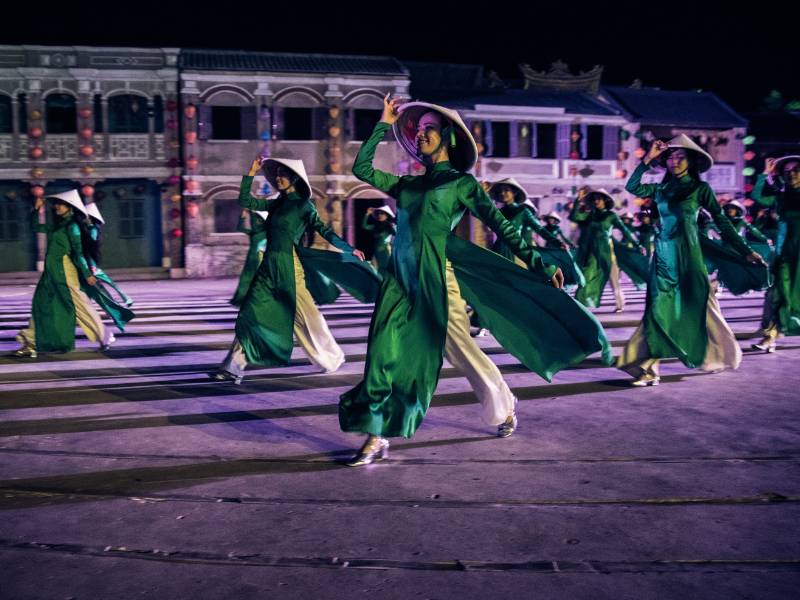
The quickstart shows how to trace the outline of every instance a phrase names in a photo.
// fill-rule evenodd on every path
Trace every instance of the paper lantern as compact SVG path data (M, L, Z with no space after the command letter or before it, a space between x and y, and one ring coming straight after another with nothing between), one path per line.
M200 183L194 180L190 180L186 182L186 190L192 193L196 193L199 192L200 188Z
M750 193L754 189L754 185L751 183L746 183L744 186L744 190L746 193Z
M89 107L84 107L79 110L79 116L82 118L87 119L91 117L92 115L92 111Z
M177 194L173 194L170 196L170 200L175 203L180 202L181 198L182 198L181 194L175 193Z
M749 136L745 136L742 140L743 145L751 145L756 142L756 137L751 135L747 135Z
M623 169L618 169L615 174L617 178L621 179L626 177L628 173L627 170Z
M340 113L340 109L339 108L334 106L334 107L329 108L329 109L328 113L331 119L337 119Z
M570 153L570 159L577 160L580 158L579 152L573 151L571 152Z
M753 205L754 203L754 201L752 199L748 198L742 201L744 206L749 207ZM749 217L748 220L751 220Z
M35 120L41 119L42 117L42 113L38 110L35 109L31 111L29 115L30 119Z
M749 177L754 175L756 170L752 167L746 167L742 170L742 174L746 177Z
M177 175L173 175L169 177L168 176L167 183L169 185L177 185L181 182L181 177Z
M180 163L178 159L174 157L172 157L167 161L167 165L168 167L173 169L178 167Z
M481 155L484 153L485 148L483 144L481 143L476 143L478 154Z
M643 148L637 148L634 152L634 156L639 159L643 158L645 156L646 152Z
M34 138L38 138L42 136L43 132L42 128L38 127L34 127L30 129L29 135Z
M262 105L259 114L259 119L263 121L265 121L269 120L271 116L270 113L269 107L265 106L267 105Z
M95 191L94 187L90 185L87 184L82 187L81 190L82 195L86 197L91 197L94 195Z
M92 137L93 134L92 129L87 127L88 128L82 128L80 132L80 136L87 139Z
M89 174L93 173L94 169L91 165L85 165L81 168L81 172L86 175L91 175Z
M83 146L82 146L80 150L82 155L86 157L90 157L93 154L94 150L92 146L87 145Z
M197 138L197 133L195 132L189 131L191 132L186 132L184 138L187 144L193 144L196 142Z
M168 111L174 111L176 110L178 105L176 101L171 99L171 100L167 100L166 107Z
M183 231L179 228L173 228L170 233L172 237L177 239L182 237L183 235Z
M188 119L193 119L196 115L196 106L193 104L188 104L184 109L184 116Z
M329 164L329 169L332 174L338 174L340 171L341 167L340 163L336 162L333 162Z
M178 124L176 120L174 119L171 119L167 120L166 125L167 129L173 130L177 129Z
M44 186L36 185L31 187L31 193L34 197L39 198L44 196L45 192Z
M198 167L199 162L197 158L193 156L190 156L186 161L186 167L190 170L194 170Z
M629 155L630 154L626 151L620 151L617 156L618 161L624 161L628 159Z
M268 141L271 139L271 135L269 131L267 130L266 130L261 133L260 138L260 139L264 141Z
M31 148L30 153L31 157L35 159L37 159L43 156L44 152L42 148L37 146Z
M35 168L31 169L30 173L33 178L38 179L44 176L44 170L41 168L36 167L38 168Z
M191 218L196 218L199 213L199 206L196 202L190 201L186 203L186 211L187 215Z
M747 150L743 155L744 159L747 161L752 161L756 156L755 152L751 151L753 150Z
M172 219L177 219L179 218L181 213L179 209L177 208L171 208L169 212L169 217Z
M329 128L328 132L330 136L331 137L335 138L339 136L341 132L341 128L334 126Z

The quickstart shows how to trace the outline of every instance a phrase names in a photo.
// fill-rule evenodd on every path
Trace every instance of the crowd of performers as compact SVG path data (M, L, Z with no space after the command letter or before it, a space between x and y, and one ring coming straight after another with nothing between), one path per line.
M374 303L362 381L339 397L340 429L367 436L349 466L368 464L387 455L390 437L412 437L423 419L435 392L444 358L468 379L482 408L483 418L504 438L517 429L516 399L497 367L474 341L475 329L488 329L503 347L529 369L549 382L556 373L599 351L605 365L614 361L603 327L589 309L599 306L605 286L611 283L617 312L624 308L620 271L647 292L643 318L616 360L616 367L633 376L634 386L658 385L660 360L677 357L685 366L714 372L739 366L743 354L720 310L716 292L721 285L736 295L766 288L758 350L774 352L779 335L800 335L800 155L768 160L752 194L763 210L755 227L744 220L745 207L734 201L721 208L710 186L699 177L713 165L711 156L684 134L666 142L657 139L627 182L626 191L651 203L635 215L615 212L614 199L606 190L583 188L567 211L579 234L575 242L561 230L561 217L553 212L541 218L520 184L513 179L480 183L469 173L479 156L474 138L456 111L425 102L407 102L387 96L381 118L355 158L352 174L394 199L396 208L385 205L367 210L361 227L374 237L372 262L323 224L311 199L311 188L302 160L256 157L241 183L239 203L243 209L239 229L250 237L248 255L232 302L239 310L230 350L211 378L240 384L248 365L267 367L288 365L295 338L313 364L326 373L335 372L346 360L317 306L335 301L343 289L363 303ZM46 198L53 208L46 224L40 224L41 198L32 214L36 229L49 235L44 271L35 292L30 323L18 336L20 357L73 350L76 322L104 351L113 340L90 299L106 312L121 331L133 316L129 300L99 267L102 217L95 204L84 205L76 190ZM405 152L426 167L423 175L399 176L373 168L375 151L390 128ZM453 234L467 210L496 234L491 252ZM251 195L253 178L262 172L276 195L264 198ZM317 232L337 251L307 248L301 241L308 231ZM643 184L643 176L657 165L667 170L660 183ZM576 287L574 298L564 290Z

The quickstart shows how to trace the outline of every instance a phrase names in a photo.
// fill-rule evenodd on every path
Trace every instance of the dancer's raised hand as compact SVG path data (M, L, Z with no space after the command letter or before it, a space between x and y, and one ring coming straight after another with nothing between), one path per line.
M253 161L250 167L248 175L252 177L258 173L261 168L263 163L266 159L258 155Z
M776 159L772 158L766 158L765 163L764 174L774 176L777 174L776 169Z
M644 164L649 164L656 159L668 149L668 145L666 142L656 139L652 144L647 155L644 160Z
M398 107L403 104L403 100L399 97L392 97L391 94L387 94L384 98L383 103L383 111L380 121L391 125L395 123L399 117Z

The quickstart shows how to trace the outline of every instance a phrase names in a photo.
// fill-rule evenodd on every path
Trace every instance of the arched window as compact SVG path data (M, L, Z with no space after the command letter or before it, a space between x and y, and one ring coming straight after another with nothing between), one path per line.
M118 133L148 133L148 111L146 98L137 95L129 94L115 95L108 99L108 111L109 133L113 134Z
M13 133L12 107L11 98L4 95L0 95L0 134Z
M76 101L74 96L67 94L56 93L46 96L45 104L46 130L48 134L68 134L77 132L77 118Z

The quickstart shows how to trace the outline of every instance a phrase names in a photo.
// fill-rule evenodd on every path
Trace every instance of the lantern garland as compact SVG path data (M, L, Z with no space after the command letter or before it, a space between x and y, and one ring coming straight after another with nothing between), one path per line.
M327 159L326 173L332 175L338 175L341 171L342 145L342 110L337 106L331 106L328 111L328 125L327 130L328 134L326 152Z

